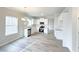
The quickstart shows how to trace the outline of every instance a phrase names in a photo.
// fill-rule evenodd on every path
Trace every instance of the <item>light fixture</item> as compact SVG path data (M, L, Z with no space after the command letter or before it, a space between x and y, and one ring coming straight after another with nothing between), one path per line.
M26 21L26 19L22 18L21 19L22 21Z

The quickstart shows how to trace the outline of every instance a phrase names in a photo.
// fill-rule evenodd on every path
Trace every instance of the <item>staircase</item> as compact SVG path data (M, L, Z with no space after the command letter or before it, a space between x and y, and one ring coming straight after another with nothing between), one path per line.
M69 52L69 49L67 47L63 47L63 41L59 39L56 39L55 35L54 37L54 31L52 32L53 31L50 32L46 35L48 39L50 39L54 41L62 48L67 52Z

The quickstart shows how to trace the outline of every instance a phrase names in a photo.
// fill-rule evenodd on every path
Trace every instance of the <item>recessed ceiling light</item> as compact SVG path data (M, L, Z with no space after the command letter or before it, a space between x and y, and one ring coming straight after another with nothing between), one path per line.
M25 21L27 20L23 18L20 20Z

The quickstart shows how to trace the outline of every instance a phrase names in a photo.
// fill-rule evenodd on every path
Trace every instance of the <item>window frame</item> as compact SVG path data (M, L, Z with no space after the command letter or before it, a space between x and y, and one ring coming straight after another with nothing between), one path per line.
M5 35L7 36L12 35L18 33L19 26L18 28L19 25L18 22L18 18L14 16L5 16ZM10 18L9 21L12 17L13 20L13 18L16 19L17 23L16 21L15 26L14 24L12 25L7 25L6 22L7 18L6 20L7 17ZM16 29L16 31L8 33L7 32L7 26L12 26L16 27L15 31ZM9 30L11 30L10 28ZM14 20L14 21L15 21L16 20ZM10 22L11 22L11 21L10 20ZM12 28L13 27L11 27L11 28Z

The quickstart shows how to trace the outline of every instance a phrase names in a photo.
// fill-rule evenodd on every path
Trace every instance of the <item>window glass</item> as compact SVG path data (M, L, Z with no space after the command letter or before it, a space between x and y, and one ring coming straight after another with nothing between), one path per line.
M18 19L15 17L10 16L6 16L5 19L5 35L10 35L11 34L18 33Z

